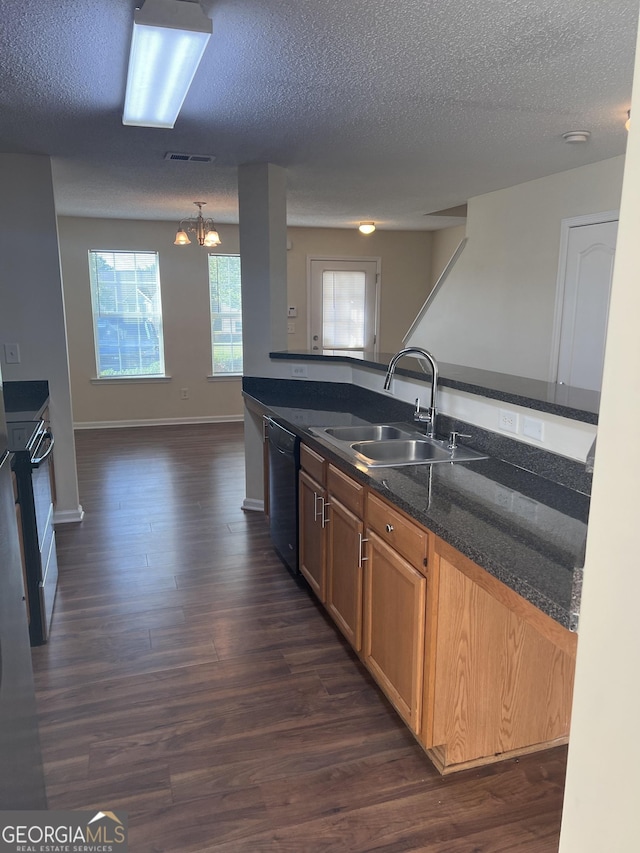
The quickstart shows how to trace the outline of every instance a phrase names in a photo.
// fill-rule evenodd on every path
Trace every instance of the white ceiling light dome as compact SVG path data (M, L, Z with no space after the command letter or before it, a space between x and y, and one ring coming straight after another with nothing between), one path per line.
M585 143L590 139L591 133L585 130L575 130L566 132L562 135L563 139L566 143L573 144Z

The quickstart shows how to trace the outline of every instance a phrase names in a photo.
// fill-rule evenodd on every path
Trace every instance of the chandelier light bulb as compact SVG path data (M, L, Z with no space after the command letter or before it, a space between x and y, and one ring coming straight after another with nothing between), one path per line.
M198 244L209 248L221 245L221 240L215 225L213 219L203 217L202 213L202 209L206 202L194 202L198 210L197 216L183 219L179 224L179 228L174 241L174 245L189 245L191 242L186 232L189 231L195 234Z

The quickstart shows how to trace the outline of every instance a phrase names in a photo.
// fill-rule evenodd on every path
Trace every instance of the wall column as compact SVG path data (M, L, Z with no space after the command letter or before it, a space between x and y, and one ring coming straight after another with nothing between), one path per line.
M244 374L248 376L267 376L270 370L269 351L287 350L287 269L286 244L286 171L270 163L240 165L238 173L239 207L239 229L242 283L243 332L243 354ZM261 426L245 408L246 509L261 509L263 499Z
M575 687L559 853L620 853L638 848L638 824L640 741L637 734L640 693L638 666L640 645L638 543L640 455L632 450L634 430L640 416L640 386L636 378L640 361L638 263L638 235L640 231L640 127L636 121L629 134L623 180L618 237L610 303L601 402L581 606ZM640 40L636 53L634 93L640 92Z
M47 380L49 384L51 421L56 440L55 459L57 504L55 522L80 521L83 513L79 503L66 331L59 253L57 225L50 160L47 156L7 154L0 156L0 280L0 344L16 343L20 346L20 364L2 364L3 380Z

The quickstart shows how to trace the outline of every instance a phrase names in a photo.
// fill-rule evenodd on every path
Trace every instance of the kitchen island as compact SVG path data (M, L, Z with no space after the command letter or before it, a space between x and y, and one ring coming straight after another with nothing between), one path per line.
M257 415L273 415L301 437L309 468L300 475L311 479L313 509L318 496L328 508L326 537L313 540L322 557L313 589L439 770L445 773L565 742L568 737L576 643L577 610L589 504L588 495L494 457L465 463L369 469L311 430L318 427L411 421L411 406L352 385L244 378L246 407ZM301 560L305 559L304 536L313 536L301 497ZM357 547L361 548L353 561L343 556ZM304 573L314 580L313 568Z

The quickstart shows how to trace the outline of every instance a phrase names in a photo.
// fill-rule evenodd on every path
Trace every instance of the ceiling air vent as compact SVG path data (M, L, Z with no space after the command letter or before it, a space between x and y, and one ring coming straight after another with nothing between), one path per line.
M187 162L208 163L212 163L215 159L215 157L210 155L194 154L175 152L167 152L164 157L165 160Z

